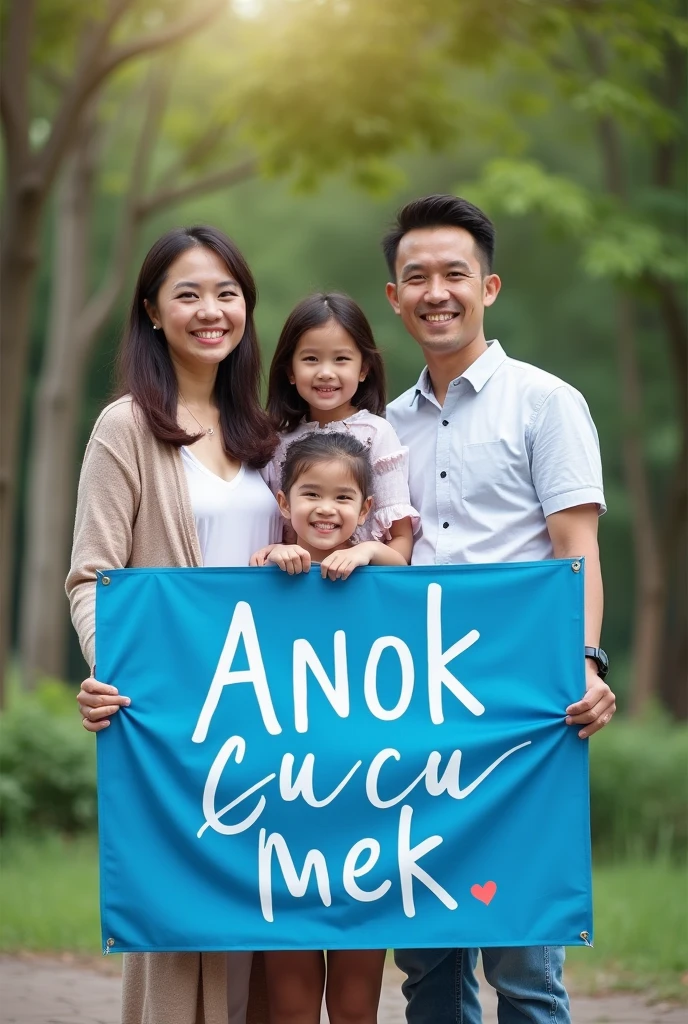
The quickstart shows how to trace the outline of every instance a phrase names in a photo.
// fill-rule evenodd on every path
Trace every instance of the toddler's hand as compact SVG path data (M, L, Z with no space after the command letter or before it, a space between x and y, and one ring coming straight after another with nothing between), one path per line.
M365 544L360 544L351 548L335 551L324 559L321 564L321 574L323 579L328 578L334 581L338 579L346 579L356 567L370 564L371 552L367 549Z
M311 565L311 556L305 549L297 545L289 545L280 544L273 546L266 558L266 563L274 563L281 569L291 575L309 572Z

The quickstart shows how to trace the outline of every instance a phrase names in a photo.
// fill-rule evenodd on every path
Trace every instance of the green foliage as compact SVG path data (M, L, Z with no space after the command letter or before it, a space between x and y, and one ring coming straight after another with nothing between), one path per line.
M595 737L590 744L591 778L591 810L593 845L597 854L614 857L645 856L685 853L688 843L688 820L686 814L688 795L688 725L671 723L658 714L639 721L618 721Z
M582 185L562 175L549 173L541 164L533 160L500 159L489 160L485 167L479 183L467 189L472 200L487 209L502 211L510 216L523 216L534 212L544 216L548 222L567 233L578 236L590 228L593 215L591 196Z
M669 280L685 280L688 267L683 241L649 221L643 210L625 211L612 197L596 194L572 178L548 172L538 161L500 158L487 162L479 181L465 189L474 202L495 214L502 212L515 218L537 213L554 230L574 238L579 243L582 268L592 277L631 281L640 279L646 274Z
M35 695L17 695L0 718L0 826L4 833L52 829L70 833L94 827L96 822L95 746L93 737L81 729L72 693L65 685L56 681L44 681Z

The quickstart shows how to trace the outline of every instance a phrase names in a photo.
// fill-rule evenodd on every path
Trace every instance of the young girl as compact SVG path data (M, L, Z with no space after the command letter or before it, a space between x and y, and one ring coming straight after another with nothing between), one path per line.
M308 297L299 303L289 316L282 330L270 369L267 410L280 435L280 442L267 471L268 482L276 495L279 486L287 446L302 436L314 433L346 432L361 442L369 452L373 476L372 507L365 521L356 532L355 541L380 541L401 555L405 563L410 560L414 532L419 524L418 514L410 503L408 488L408 450L401 445L393 429L383 417L385 406L384 367L369 324L360 307L348 296L337 293L319 293ZM288 529L284 539L294 539Z
M364 525L371 508L373 472L368 452L350 433L309 432L287 448L282 471L281 485L277 497L282 515L289 521L296 537L296 545L277 545L266 554L258 552L258 564L272 562L291 572L309 571L312 561L321 563L321 574L332 579L346 578L357 565L403 565L407 562L395 547L376 541L356 543L353 535ZM314 951L274 951L264 953L270 1006L270 1024L319 1024L324 989L330 1024L376 1024L385 950L337 950L327 952L327 972L323 952Z

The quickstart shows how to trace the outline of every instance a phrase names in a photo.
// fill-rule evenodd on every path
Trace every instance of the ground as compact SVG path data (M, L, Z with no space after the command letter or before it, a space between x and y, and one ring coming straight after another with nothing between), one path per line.
M24 955L20 957L0 956L0 990L2 994L1 1024L119 1024L119 957L102 963L68 957L56 958ZM686 1008L664 1003L648 1005L642 995L623 995L612 994L593 997L574 997L572 1003L574 1024L686 1024ZM401 976L392 965L387 966L378 1024L403 1024L403 1001L399 988ZM496 1024L496 1004L493 993L483 985L484 1024Z

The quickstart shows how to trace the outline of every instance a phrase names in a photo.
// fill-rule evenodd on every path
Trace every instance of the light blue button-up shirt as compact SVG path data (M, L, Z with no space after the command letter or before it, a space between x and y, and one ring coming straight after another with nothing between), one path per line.
M554 557L545 519L549 514L583 504L595 504L605 511L598 435L584 399L571 385L540 369L507 356L498 341L491 341L486 352L450 384L442 407L433 394L427 366L416 384L388 406L387 417L401 441L410 451L409 481L411 502L420 512L422 527L415 540L412 564L440 564L539 560Z

